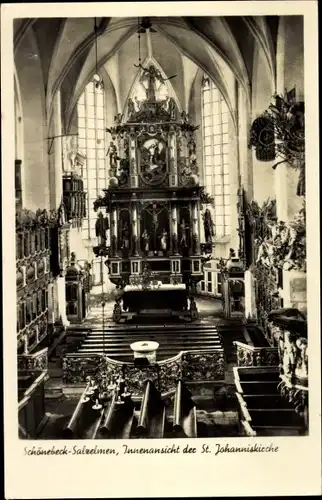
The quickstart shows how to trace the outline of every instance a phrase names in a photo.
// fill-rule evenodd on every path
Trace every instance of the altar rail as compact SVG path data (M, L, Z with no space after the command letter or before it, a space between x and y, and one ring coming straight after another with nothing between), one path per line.
M237 349L237 367L250 366L279 366L279 355L277 347L256 347L237 341L233 342Z
M113 380L124 379L127 388L133 397L142 397L146 381L149 380L153 383L157 390L164 394L174 391L176 387L178 380L182 380L186 383L201 382L220 382L224 381L225 375L225 361L223 348L215 350L182 351L177 355L171 358L146 366L137 366L131 362L120 362L107 357L96 355L91 356L76 354L67 354L63 360L63 380L65 384L85 384L88 376L95 376L98 372L109 380Z
M44 348L34 353L28 354L18 355L18 371L46 371L48 368L48 348Z

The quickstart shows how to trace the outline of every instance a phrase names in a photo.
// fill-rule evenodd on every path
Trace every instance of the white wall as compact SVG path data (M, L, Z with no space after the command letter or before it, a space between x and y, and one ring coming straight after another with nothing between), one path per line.
M30 29L26 34L22 43L15 54L15 63L20 89L22 109L24 147L23 170L23 180L24 192L23 196L25 208L35 211L39 208L44 208L49 209L50 202L49 191L49 172L48 168L47 139L48 135L45 112L45 101L43 76L39 51L33 31Z

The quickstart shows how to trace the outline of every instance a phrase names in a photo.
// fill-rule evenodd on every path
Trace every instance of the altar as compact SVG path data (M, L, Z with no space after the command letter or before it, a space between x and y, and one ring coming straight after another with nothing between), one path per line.
M103 190L105 194L94 203L100 215L105 210L109 223L102 228L101 244L94 249L97 255L107 255L106 264L109 270L109 279L122 291L123 302L118 298L114 310L114 320L119 321L130 313L145 314L159 310L178 311L185 314L189 311L191 316L195 317L196 309L192 296L198 283L203 277L204 250L200 242L200 223L203 218L210 254L212 245L209 215L202 217L201 208L202 200L205 195L204 188L200 184L199 171L196 159L196 145L193 132L199 127L192 124L186 112L180 109L172 97L163 98L157 91L166 81L152 65L142 69L141 79L146 95L145 101L129 97L125 113L116 115L114 126L107 130L111 137L110 144L107 154L110 166L108 187ZM109 227L109 247L106 246L106 227ZM129 285L135 287L130 293Z

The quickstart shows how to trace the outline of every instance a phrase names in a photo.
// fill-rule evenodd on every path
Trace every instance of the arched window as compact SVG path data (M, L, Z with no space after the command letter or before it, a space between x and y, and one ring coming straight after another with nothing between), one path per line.
M87 193L87 218L83 224L83 238L92 240L95 236L95 226L97 215L94 211L93 207L93 203L99 195L102 195L102 189L107 188L108 184L106 159L105 128L105 100L104 89L96 87L94 83L90 82L86 87L78 102L77 110L78 112L78 131L79 135L78 140L80 152L84 153L86 160L83 172L84 188Z
M208 194L214 197L213 219L215 224L216 238L231 235L230 205L231 206L230 196L228 146L228 108L220 92L213 82L207 77L203 78L202 91L203 139L205 187Z
M23 182L22 175L23 175L22 168L22 158L23 154L22 137L22 125L21 108L20 103L18 97L17 82L15 80L14 93L14 105L15 127L15 185L16 207L17 210L21 209L23 204L23 198L22 186Z

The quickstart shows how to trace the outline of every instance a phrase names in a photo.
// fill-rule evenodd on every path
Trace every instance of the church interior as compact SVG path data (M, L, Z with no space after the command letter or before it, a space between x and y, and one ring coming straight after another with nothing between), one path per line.
M104 439L303 435L308 434L308 358L307 354L304 65L303 16L33 18L14 20L14 67L17 343L19 438L24 439Z

